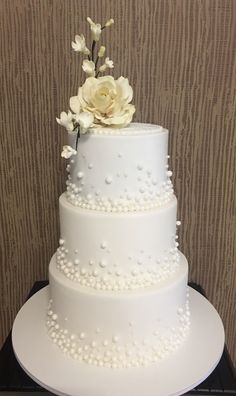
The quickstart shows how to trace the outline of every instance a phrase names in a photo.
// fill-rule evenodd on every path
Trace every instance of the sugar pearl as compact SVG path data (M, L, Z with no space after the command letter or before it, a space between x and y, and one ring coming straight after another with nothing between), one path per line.
M87 271L86 270L84 267L83 268L82 267L80 271L81 275L85 275Z
M101 260L99 263L100 267L104 268L105 266L106 268L107 264L105 260Z
M77 173L77 177L78 179L82 179L84 175L84 173L80 171L80 172Z
M103 241L100 246L103 250L104 249L107 247L107 242L105 241Z
M113 179L112 178L111 176L107 176L105 179L105 181L107 184L111 184Z

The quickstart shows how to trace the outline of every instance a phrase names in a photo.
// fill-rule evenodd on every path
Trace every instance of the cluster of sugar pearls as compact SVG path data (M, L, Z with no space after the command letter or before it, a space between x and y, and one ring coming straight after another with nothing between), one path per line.
M177 313L179 317L179 322L181 326L180 325L180 330L184 335L187 333L191 323L190 317L191 317L190 309L189 298L190 293L189 291L189 287L187 287L185 308L181 308L183 307L178 308Z
M144 195L144 197L133 197L129 194L125 197L115 199L111 198L103 197L96 196L96 194L89 194L85 197L81 195L81 188L74 183L67 181L67 189L66 196L68 201L75 206L85 209L116 213L127 212L131 212L151 210L164 205L171 201L174 197L172 185L170 181L163 182L160 190L154 195Z
M92 192L92 191L85 196L83 193L83 188L85 184L84 178L84 174L81 170L77 174L78 183L73 182L70 174L71 166L74 162L73 158L67 166L68 178L66 183L67 187L66 196L69 202L75 206L91 210L97 210L111 212L131 212L149 210L165 205L173 199L174 192L172 183L170 179L172 172L167 170L166 175L168 179L158 184L155 178L151 178L153 172L144 169L143 165L137 163L137 168L138 174L141 170L145 174L145 178L138 176L137 179L140 184L139 190L136 194L127 192L129 191L125 188L122 194L114 199L110 197L101 196L99 191ZM113 176L109 175L104 178L104 182L108 185L112 184L113 180ZM93 168L92 164L88 164L88 170ZM123 173L127 177L127 172ZM116 176L120 176L119 172ZM119 154L120 158L123 155Z
M133 339L133 341L123 344L120 337L116 334L102 340L93 339L87 335L86 331L82 331L77 334L72 334L66 329L61 328L58 322L58 316L52 311L51 307L52 301L50 301L46 322L49 334L53 342L67 355L76 360L82 361L88 364L102 367L113 368L124 368L144 366L157 362L166 357L180 347L188 333L190 324L190 315L188 301L185 308L178 308L179 326L168 330L166 335L159 335L159 332L154 330L148 339L147 337L140 341Z
M137 262L136 266L131 266L130 272L123 272L116 268L113 272L110 268L106 261L101 260L96 264L93 260L89 260L89 268L80 265L79 259L75 259L72 263L67 257L69 252L66 248L64 239L60 239L60 245L57 251L56 258L57 268L69 279L85 286L99 290L111 290L116 291L131 290L139 288L143 288L159 284L167 279L169 279L175 274L179 267L180 257L177 247L170 249L170 252L161 260L156 260L155 265L142 267L141 262Z

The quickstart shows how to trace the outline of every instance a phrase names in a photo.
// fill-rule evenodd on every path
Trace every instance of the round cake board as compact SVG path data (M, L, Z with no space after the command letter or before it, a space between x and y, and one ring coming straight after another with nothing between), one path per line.
M191 324L190 332L186 341L179 350L169 357L149 366L140 368L118 369L103 368L87 365L64 355L58 347L52 343L47 333L45 324L46 314L49 298L49 287L47 286L35 294L23 305L14 322L12 333L13 348L17 359L22 367L32 379L46 389L57 395L84 396L128 396L132 394L136 396L157 396L182 395L199 384L214 370L222 355L224 344L224 331L221 319L215 309L206 298L190 287L190 294Z

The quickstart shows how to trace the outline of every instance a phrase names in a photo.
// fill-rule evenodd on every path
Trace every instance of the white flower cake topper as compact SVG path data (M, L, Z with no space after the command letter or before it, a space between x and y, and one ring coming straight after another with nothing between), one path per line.
M112 76L108 75L100 77L100 74L114 67L113 61L107 55L103 64L99 64L106 53L106 48L102 44L95 55L96 44L99 40L104 29L111 26L115 21L111 18L103 25L94 22L88 16L87 20L90 26L92 37L92 42L91 51L87 48L85 38L83 34L75 36L75 40L72 44L72 47L75 52L80 52L87 58L83 60L82 68L86 75L85 83L79 88L77 96L70 97L70 109L67 113L63 111L60 115L60 118L56 118L57 122L66 128L69 133L77 134L76 145L76 150L80 133L86 133L91 128L102 127L120 128L125 127L131 122L135 109L134 105L130 103L133 97L133 91L129 83L128 79L121 76L117 80ZM63 146L62 157L69 158L77 152L69 146Z

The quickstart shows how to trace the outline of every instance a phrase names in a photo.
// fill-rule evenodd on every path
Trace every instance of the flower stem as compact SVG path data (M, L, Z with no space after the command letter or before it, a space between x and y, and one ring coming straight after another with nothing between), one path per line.
M99 58L98 55L95 63L95 71L97 71L97 66Z
M78 141L80 137L80 128L78 125L78 130L76 140L76 150L77 152Z
M95 76L95 78L97 78L100 72L98 71Z
M92 51L91 49L92 57L92 61L94 61L94 51L96 43L96 42L97 41L93 40L92 45Z

